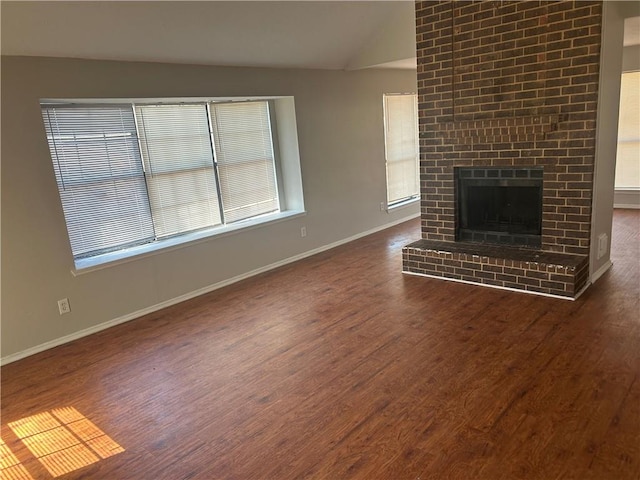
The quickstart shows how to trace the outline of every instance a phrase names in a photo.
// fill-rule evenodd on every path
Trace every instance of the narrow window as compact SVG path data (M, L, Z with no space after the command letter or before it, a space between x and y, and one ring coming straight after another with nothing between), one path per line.
M621 81L620 107L618 129L618 137L615 179L615 188L622 190L640 190L640 71L636 72L627 72L622 74Z
M393 206L419 198L419 173L418 166L419 152L417 118L417 94L385 94L384 99L384 114L387 196L388 206Z

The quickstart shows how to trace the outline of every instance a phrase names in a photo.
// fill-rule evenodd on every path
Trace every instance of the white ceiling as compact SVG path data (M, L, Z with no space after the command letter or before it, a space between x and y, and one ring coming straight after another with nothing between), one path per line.
M366 68L376 66L392 68L415 68L415 34L414 5L412 1L146 1L15 2L1 1L1 50L3 55L21 55L242 66L342 69Z
M1 23L1 51L3 55L17 55L242 66L336 69L387 68L415 69L415 27L414 4L411 0L379 1L375 0L227 1L0 1ZM640 44L640 17L625 19L625 46Z

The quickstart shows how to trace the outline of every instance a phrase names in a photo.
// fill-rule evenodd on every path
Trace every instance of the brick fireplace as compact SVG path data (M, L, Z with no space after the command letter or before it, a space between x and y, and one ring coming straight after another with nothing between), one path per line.
M403 248L403 272L571 298L575 298L587 284L590 240L602 4L594 1L428 1L416 3L421 195L421 239ZM541 207L536 217L536 201Z

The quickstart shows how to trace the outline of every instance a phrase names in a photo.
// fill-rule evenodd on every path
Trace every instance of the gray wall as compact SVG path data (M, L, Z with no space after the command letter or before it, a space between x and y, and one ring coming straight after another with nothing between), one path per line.
M1 296L2 334L1 355L7 362L118 321L122 321L220 283L418 214L417 203L388 213L380 212L380 203L385 201L385 183L382 93L416 91L414 70L365 70L355 72L237 68L19 57L2 57L2 163L1 196L2 285ZM71 273L73 262L40 113L39 98L72 98L245 96L250 95L291 95L295 97L301 164L307 215L200 242L76 276ZM57 299L69 297L72 313L62 316L57 313ZM300 226L307 227L307 237L301 239Z
M640 70L640 45L634 45L634 46L623 47L623 53L622 68L623 72L637 71Z

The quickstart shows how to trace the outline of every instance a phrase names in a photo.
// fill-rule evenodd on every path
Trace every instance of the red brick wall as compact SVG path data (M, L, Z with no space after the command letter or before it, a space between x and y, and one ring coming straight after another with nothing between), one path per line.
M422 238L430 240L455 241L454 166L544 166L542 247L545 251L588 255L590 234L602 12L601 1L425 1L416 3L417 49L417 72L419 103Z

